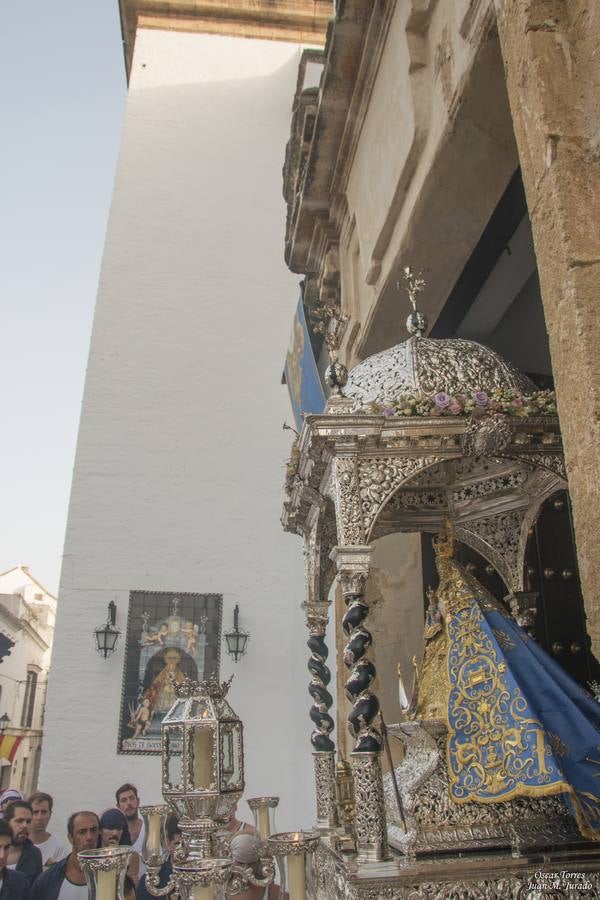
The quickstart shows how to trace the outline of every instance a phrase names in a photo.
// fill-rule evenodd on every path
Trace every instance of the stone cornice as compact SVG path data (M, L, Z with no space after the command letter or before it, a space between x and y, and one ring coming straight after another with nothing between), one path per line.
M332 13L331 0L119 0L127 76L130 72L137 27L182 31L211 33L224 35L320 45L324 43L327 24Z

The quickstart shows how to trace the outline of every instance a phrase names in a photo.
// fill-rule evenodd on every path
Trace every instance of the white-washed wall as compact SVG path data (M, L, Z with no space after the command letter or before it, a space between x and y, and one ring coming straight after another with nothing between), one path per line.
M221 676L237 673L229 698L245 724L247 795L280 794L279 827L305 827L313 821L312 761L310 757L305 635L302 613L303 583L300 541L281 531L282 478L290 441L282 426L290 407L280 379L298 288L283 262L284 207L281 195L281 172L299 56L297 46L226 37L147 30L138 34L124 129L100 281L82 411L65 544L54 655L48 695L45 750L40 785L56 797L55 828L62 827L69 812L79 807L101 810L114 803L114 788L127 779L137 783L144 801L155 802L160 797L159 758L116 754L124 643L107 662L94 651L92 629L105 620L108 600L117 600L119 626L124 630L130 589L223 593L225 628L231 625L233 605L240 603L241 624L252 632L248 653L236 666L222 650Z

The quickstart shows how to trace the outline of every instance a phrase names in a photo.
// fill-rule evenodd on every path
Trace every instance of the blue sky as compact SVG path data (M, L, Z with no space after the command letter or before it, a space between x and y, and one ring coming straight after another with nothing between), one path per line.
M0 572L18 564L28 564L33 575L52 591L57 591L80 407L97 284L125 102L126 88L117 0L34 0L4 5L0 35L0 108L2 112L0 234L0 296L1 316L0 391L2 414L0 465Z

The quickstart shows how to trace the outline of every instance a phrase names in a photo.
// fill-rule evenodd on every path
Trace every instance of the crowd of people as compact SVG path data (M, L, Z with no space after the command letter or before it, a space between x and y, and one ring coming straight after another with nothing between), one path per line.
M39 791L26 799L17 790L9 788L0 793L0 900L88 900L88 891L86 880L77 853L99 847L130 846L132 850L125 882L125 900L151 900L152 896L146 885L145 867L141 857L145 836L144 822L139 813L140 802L137 787L127 782L115 791L116 806L105 810L101 815L89 810L74 811L69 817L67 824L68 843L49 831L53 807L53 796ZM233 858L245 865L257 864L258 839L251 826L238 820L234 811L226 829ZM165 829L168 857L160 869L160 887L166 886L172 871L172 855L182 838L177 818L171 814L167 819ZM266 893L262 888L252 887L237 896L241 900L262 900ZM271 890L270 897L279 896Z

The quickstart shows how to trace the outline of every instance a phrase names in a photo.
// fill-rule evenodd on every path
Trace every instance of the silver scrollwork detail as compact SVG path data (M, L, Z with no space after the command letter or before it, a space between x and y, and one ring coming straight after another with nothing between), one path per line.
M525 511L521 509L482 518L463 523L455 529L457 537L482 554L490 563L496 567L509 587L519 589L520 585L520 555L521 531L524 519Z
M351 370L344 393L359 406L372 402L383 403L396 402L406 395L423 393L429 396L441 391L453 395L462 393L471 394L481 390L510 389L525 394L531 393L536 388L529 379L492 350L476 342L463 339L430 339L422 337L412 337L396 346L369 357Z
M385 805L380 757L379 753L355 753L350 754L354 783L356 817L355 815L355 826L359 858L366 860L382 860L388 857L388 850Z
M354 458L343 457L335 459L336 512L339 543L346 545L353 545L362 544L364 536L359 490L357 464Z
M338 821L336 798L335 765L334 752L313 752L316 792L317 826L322 829L329 829L337 827Z
M518 455L515 457L531 465L550 470L561 478L566 484L567 480L567 476L564 455L561 453L550 453L535 452L528 454Z
M465 455L474 457L489 456L502 451L510 444L513 437L513 429L509 419L505 414L498 413L481 417L475 417L470 420L465 431L463 447Z
M360 500L362 520L365 535L369 535L370 530L380 510L400 485L418 471L437 462L437 457L382 457L361 461L359 468Z

